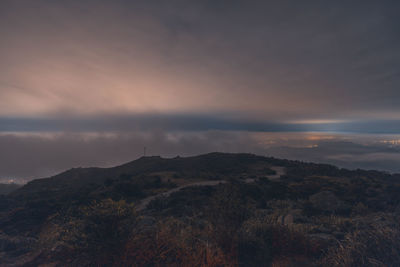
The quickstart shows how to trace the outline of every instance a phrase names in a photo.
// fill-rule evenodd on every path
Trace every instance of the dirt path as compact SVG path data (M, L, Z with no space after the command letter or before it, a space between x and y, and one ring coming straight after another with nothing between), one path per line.
M280 178L281 176L286 174L286 172L285 167L275 166L269 168L273 170L277 173L274 175L268 175L267 177L272 180L275 180Z
M226 183L226 181L224 180L212 180L210 181L205 181L192 183L180 186L167 191L156 195L147 197L142 200L141 201L136 207L136 211L140 211L146 208L151 201L157 199L155 198L163 197L167 197L173 193L177 192L184 188L196 186L214 186L219 184Z
M184 188L196 186L215 186L219 184L227 183L227 181L223 180L208 180L210 181L205 181L192 183L180 186L167 191L162 193L147 197L141 200L139 204L136 207L136 211L141 211L145 209L151 201L156 199L160 197L167 197L171 195L171 194L179 191ZM283 167L273 166L275 167L271 167L271 169L275 170L277 174L267 176L268 178L272 180L276 180L280 178L280 176L285 174L285 168ZM250 183L255 182L255 179L246 179L245 181L246 183Z

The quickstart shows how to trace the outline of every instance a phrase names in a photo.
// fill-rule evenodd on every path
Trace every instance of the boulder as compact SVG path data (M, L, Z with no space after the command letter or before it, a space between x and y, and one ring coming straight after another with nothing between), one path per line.
M289 225L293 224L294 220L293 219L293 215L289 214L285 215L280 215L277 220L278 223L284 225Z
M332 234L338 239L344 239L344 238L346 234L344 232L334 231Z
M302 215L303 211L300 209L294 209L289 211L284 215L282 215L278 217L278 223L285 225L290 225L294 223L304 222L305 217Z
M154 217L150 216L140 216L137 223L137 228L140 229L146 229L155 227L156 223L156 219Z
M312 240L318 243L323 247L327 246L331 246L337 244L338 241L337 240L334 235L323 233L318 233L316 234L309 234L308 237Z
M294 220L294 219L293 215L289 213L289 214L286 215L283 220L283 224L285 225L289 225L293 224Z
M344 202L338 199L335 195L335 194L330 191L323 191L318 193L317 193L309 197L309 200L313 207L319 210L327 212L334 212L345 208L345 206Z

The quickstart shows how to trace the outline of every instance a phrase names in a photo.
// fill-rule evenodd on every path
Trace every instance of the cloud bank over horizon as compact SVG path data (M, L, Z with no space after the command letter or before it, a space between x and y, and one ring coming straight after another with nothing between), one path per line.
M363 120L349 121L321 120L299 121L281 121L277 120L265 121L253 119L242 118L237 113L209 114L189 114L142 113L140 114L83 116L79 117L73 117L63 116L56 118L4 117L0 117L0 132L60 132L69 132L74 133L85 132L114 133L140 131L210 131L214 130L223 131L275 132L325 132L348 133L373 134L396 134L400 133L400 120Z

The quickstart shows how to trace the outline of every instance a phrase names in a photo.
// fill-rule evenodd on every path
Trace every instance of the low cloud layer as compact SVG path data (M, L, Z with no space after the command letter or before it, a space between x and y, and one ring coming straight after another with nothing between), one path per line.
M171 114L149 113L144 113L133 115L114 115L71 117L47 118L27 118L0 117L0 132L73 132L77 133L81 132L96 132L100 133L111 132L123 132L127 133L137 131L208 131L212 130L223 131L275 132L328 132L355 133L394 134L400 133L400 120L392 120L330 121L310 121L288 122L272 120L270 121L242 118L236 113L210 114Z
M131 133L4 133L0 135L0 182L6 182L11 180L22 182L35 178L46 177L73 167L87 167L91 166L108 167L128 162L142 156L144 147L147 149L147 155L160 155L164 157L187 156L217 151L222 152L243 152L276 157L335 164L342 167L351 168L379 169L394 172L400 172L400 151L398 147L400 136L376 135L352 135L313 133L270 133L248 132L212 131L192 132L144 132Z

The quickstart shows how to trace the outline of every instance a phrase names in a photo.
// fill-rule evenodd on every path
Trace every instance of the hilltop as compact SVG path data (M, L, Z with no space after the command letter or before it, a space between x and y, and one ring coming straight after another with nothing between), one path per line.
M0 215L0 261L5 266L36 266L44 263L53 266L131 266L367 266L375 266L376 262L393 266L400 262L399 228L400 198L400 180L398 175L375 171L341 169L331 165L308 163L247 154L211 153L193 157L178 157L174 158L146 157L112 168L74 168L52 177L34 180L5 196L1 196Z

